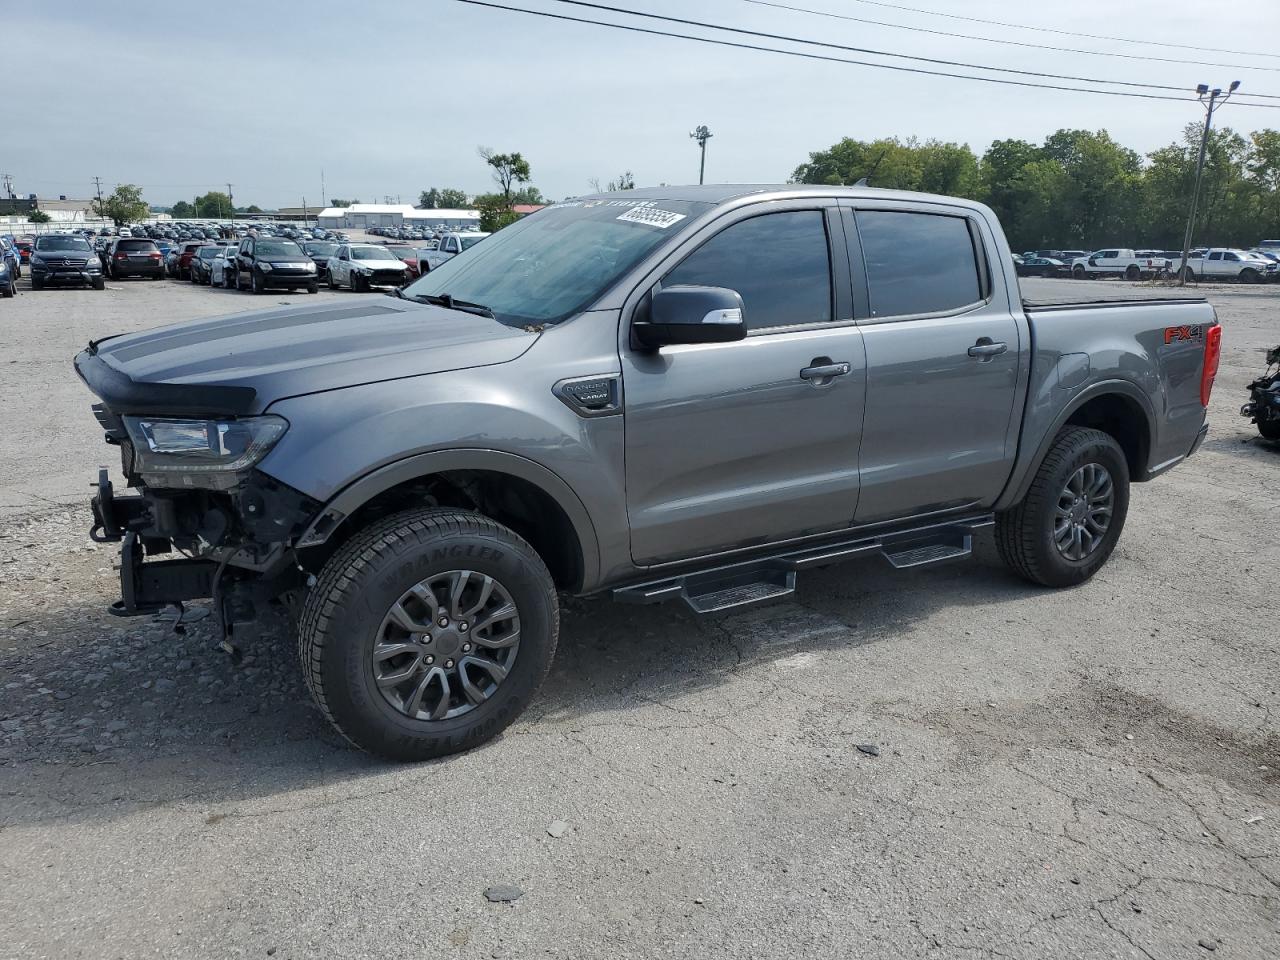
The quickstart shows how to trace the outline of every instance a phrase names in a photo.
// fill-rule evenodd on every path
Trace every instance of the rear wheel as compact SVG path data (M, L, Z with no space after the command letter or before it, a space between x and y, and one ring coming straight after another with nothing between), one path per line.
M0 290L0 294L5 298L13 298L16 294L16 288L12 276L7 282L5 286Z
M1127 280L1134 281L1141 279L1141 269L1136 265L1132 264L1127 267L1125 273L1125 277Z
M396 760L421 760L456 752L482 743L502 731L525 709L550 669L558 633L558 605L553 581L539 556L517 534L481 515L449 509L418 509L385 518L349 541L326 563L303 606L298 636L301 665L316 703L337 730L358 747Z
M1004 563L1027 580L1047 586L1066 587L1087 581L1107 562L1123 529L1129 500L1129 470L1123 451L1111 435L1091 428L1071 426L1062 428L1041 464L1025 498L1015 508L997 515L996 540Z
M1273 441L1280 441L1280 420L1274 419L1258 421L1257 425L1260 435L1265 439Z
M1072 276L1076 279L1086 279L1087 273L1084 267L1080 265L1075 265L1072 270Z

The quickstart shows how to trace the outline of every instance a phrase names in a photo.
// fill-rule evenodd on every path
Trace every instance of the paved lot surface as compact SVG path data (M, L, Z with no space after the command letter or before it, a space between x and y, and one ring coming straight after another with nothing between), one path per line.
M395 767L356 754L326 728L309 702L284 638L258 646L240 667L215 652L207 619L178 636L162 623L113 620L102 613L115 588L111 551L89 544L81 499L104 450L67 359L91 336L307 295L253 299L171 283L129 283L104 293L58 292L0 302L0 502L8 512L0 537L0 957L750 957L1273 958L1280 954L1280 607L1280 449L1260 442L1236 413L1266 345L1280 342L1280 290L1211 288L1227 332L1209 439L1194 460L1134 493L1128 526L1114 559L1090 585L1062 593L1032 588L1004 572L985 543L977 563L904 574L870 562L805 575L797 602L700 622L672 607L641 611L593 601L568 605L556 668L532 711L490 746L443 762ZM1146 288L1047 281L1027 285L1031 297L1143 294ZM513 904L489 904L481 893L492 884L516 884L525 894Z

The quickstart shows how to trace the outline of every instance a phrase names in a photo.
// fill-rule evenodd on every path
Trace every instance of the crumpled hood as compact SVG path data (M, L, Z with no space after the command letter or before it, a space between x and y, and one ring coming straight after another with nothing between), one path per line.
M117 413L208 412L255 413L283 398L367 383L508 362L520 356L536 341L537 335L481 316L387 297L362 297L353 303L337 302L259 311L185 323L101 340L75 358L77 370L89 386Z

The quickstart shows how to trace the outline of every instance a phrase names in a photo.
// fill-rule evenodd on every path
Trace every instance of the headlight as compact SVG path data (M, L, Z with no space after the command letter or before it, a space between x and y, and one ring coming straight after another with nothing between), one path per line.
M273 414L235 420L198 420L124 417L125 425L134 447L134 467L151 484L162 487L175 485L221 489L235 485L240 474L259 462L287 430L289 422Z
M273 269L271 264L267 262L259 262L258 266L259 266L261 270L265 272L269 272Z
M304 269L309 272L314 272L316 269L316 265L313 261L309 261L304 265Z

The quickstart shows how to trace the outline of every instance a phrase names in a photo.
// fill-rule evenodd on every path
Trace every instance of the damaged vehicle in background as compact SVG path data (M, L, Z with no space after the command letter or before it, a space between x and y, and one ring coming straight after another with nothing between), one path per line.
M1001 227L991 209L967 200L854 186L709 187L636 189L549 205L388 296L279 307L95 340L74 361L132 494L117 497L107 469L98 476L92 537L121 544L119 615L147 615L167 605L207 598L229 648L255 641L266 606L276 600L295 612L300 665L320 711L352 744L388 757L414 761L466 749L499 734L530 702L553 662L559 627L559 596L605 595L632 605L677 600L703 615L791 597L802 572L867 556L906 570L970 557L976 533L991 527L1004 562L1028 582L1062 588L1087 582L1111 557L1125 524L1131 483L1154 479L1195 453L1203 440L1222 334L1212 307L1200 298L1038 305L1024 301Z
M1261 436L1267 440L1280 441L1280 345L1265 352L1267 368L1264 374L1249 385L1251 400L1241 408L1241 415L1247 417L1256 425Z

